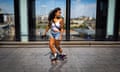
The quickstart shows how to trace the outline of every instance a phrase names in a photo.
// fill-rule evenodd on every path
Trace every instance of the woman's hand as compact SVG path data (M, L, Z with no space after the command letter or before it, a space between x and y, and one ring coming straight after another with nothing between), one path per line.
M42 38L46 37L46 33L45 33L40 37Z

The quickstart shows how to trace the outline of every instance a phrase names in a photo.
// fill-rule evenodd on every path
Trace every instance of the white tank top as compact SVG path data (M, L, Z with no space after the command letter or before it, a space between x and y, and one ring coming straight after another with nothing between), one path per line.
M54 31L59 31L59 29L58 28L60 28L60 24L58 20L55 24L53 21L51 27L52 30L54 30ZM57 28L57 27L59 27Z

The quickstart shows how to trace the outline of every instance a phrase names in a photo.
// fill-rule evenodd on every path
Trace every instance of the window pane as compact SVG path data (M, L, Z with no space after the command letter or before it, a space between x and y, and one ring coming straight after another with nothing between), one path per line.
M43 33L45 30L46 25L48 25L48 15L51 10L57 7L60 7L62 10L62 16L65 18L66 13L65 15L66 11L66 0L36 0L36 40L48 40L49 38L49 37L45 39L41 39L41 37L40 37ZM64 32L63 40L65 40L65 34Z
M71 13L70 28L70 39L73 40L94 40L95 36L95 32L96 28L95 30L96 24L96 0L71 0Z
M9 41L13 40L11 41L15 40L15 29L14 16L14 0L0 0L0 41L1 41L11 40Z
M120 40L120 18L119 21L119 32L118 30L119 34L118 32L119 36L119 42ZM120 16L119 15L119 17L120 17Z

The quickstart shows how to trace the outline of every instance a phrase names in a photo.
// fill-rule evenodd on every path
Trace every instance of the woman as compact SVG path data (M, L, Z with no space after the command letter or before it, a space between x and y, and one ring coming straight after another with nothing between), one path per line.
M56 63L58 58L59 56L59 58L65 60L63 59L67 57L65 56L67 55L63 54L63 51L61 47L60 46L60 41L62 40L62 36L64 31L64 20L62 16L61 18L61 9L59 8L55 8L55 9L51 11L48 17L48 24L44 33L43 36L46 36L46 34L50 28L50 34L49 47L51 51L51 61L52 63Z

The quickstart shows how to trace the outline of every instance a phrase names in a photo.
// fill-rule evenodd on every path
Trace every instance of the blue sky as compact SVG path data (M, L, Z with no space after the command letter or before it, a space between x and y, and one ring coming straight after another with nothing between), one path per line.
M87 4L91 3L95 3L97 1L95 0L81 0L82 3L89 3Z
M71 17L74 18L82 16L85 16L96 17L96 0L71 0Z
M56 7L58 7L62 8L63 13L65 11L63 11L66 7L65 8L66 2L66 0L36 0L36 14L39 15L43 15L47 14L53 9Z
M0 0L0 8L2 8L5 13L14 13L14 4L13 0Z
M86 16L90 16L95 17L96 15L96 0L71 0L71 17L75 18L73 17ZM63 15L65 15L66 4L66 0L36 0L36 15L45 15L49 13L50 11L56 7L61 7L62 9ZM13 0L0 0L0 8L1 8L5 11L3 12L14 13L14 4Z
M77 17L84 16L96 17L96 0L71 0L71 17L73 18ZM62 8L63 15L65 15L66 4L66 0L36 0L36 15L45 15L49 13L53 8L58 7Z

